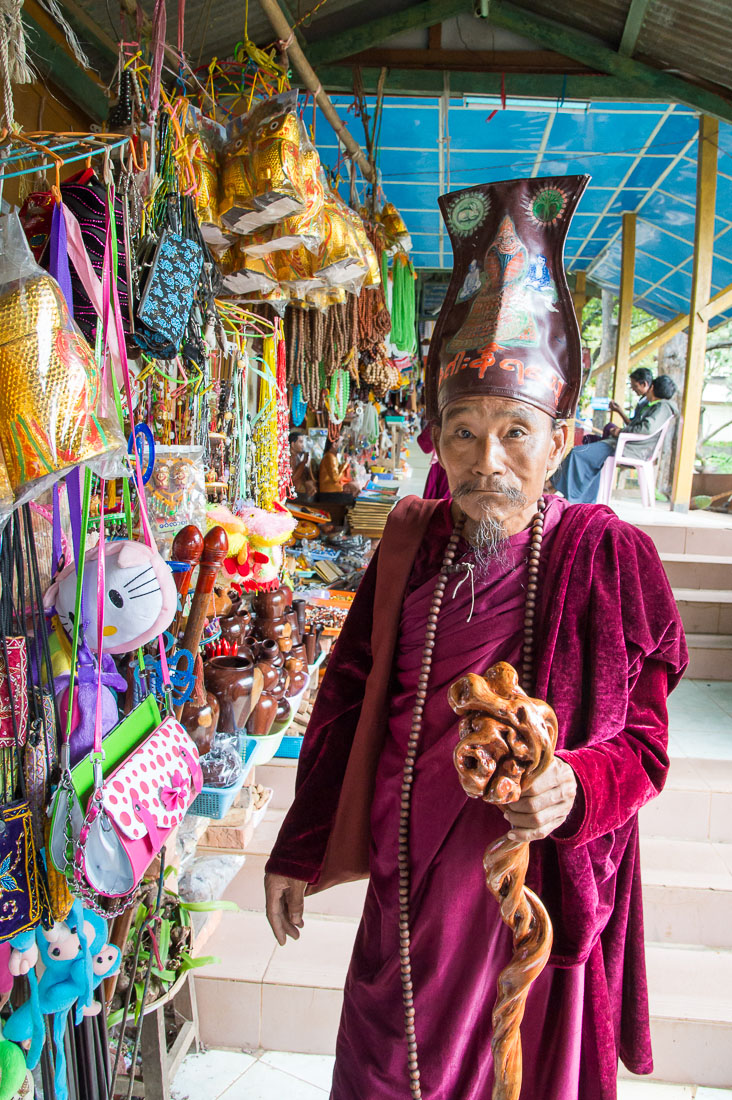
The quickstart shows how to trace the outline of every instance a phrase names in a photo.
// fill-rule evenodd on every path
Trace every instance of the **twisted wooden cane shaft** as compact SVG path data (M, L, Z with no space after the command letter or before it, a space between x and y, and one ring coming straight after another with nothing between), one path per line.
M505 835L486 851L483 862L486 873L486 884L500 906L501 917L513 934L513 955L511 961L500 973L497 984L498 991L492 1019L493 1028L492 1041L494 1068L493 1100L519 1100L522 1081L522 1049L520 1028L530 987L543 970L550 956L553 939L552 925L545 907L536 894L524 886L529 850L529 842L513 841Z
M498 663L482 677L471 674L453 683L447 696L454 711L462 716L460 727L461 738L453 756L465 793L503 807L517 801L548 767L553 758L557 735L556 715L546 703L529 697L519 686L516 671L506 663ZM493 1013L492 1047L494 1066L493 1100L519 1100L522 1081L522 1053L520 1028L529 991L548 961L554 937L549 915L538 897L525 886L530 844L504 836L490 846L483 857L487 885L499 905L502 919L513 935L513 958L499 976L497 998Z

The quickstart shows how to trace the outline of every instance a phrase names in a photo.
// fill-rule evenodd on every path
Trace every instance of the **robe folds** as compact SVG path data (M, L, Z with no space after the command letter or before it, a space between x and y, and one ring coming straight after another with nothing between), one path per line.
M663 788L668 765L665 699L687 664L683 632L667 580L650 539L603 507L549 500L540 573L540 601L536 629L536 695L553 705L559 721L558 753L573 767L579 785L575 807L561 830L532 846L527 882L546 903L555 930L551 963L531 991L524 1028L525 1095L533 1100L614 1100L618 1056L636 1074L652 1071L644 958L637 810ZM269 860L268 871L306 880L311 891L372 873L347 985L334 1082L333 1100L401 1100L409 1095L400 1001L395 851L398 789L412 679L416 683L426 609L452 526L449 503L407 499L396 507L335 648L303 743L295 798ZM451 762L458 721L446 712L446 687L452 679L503 658L518 663L528 533L511 538L502 574L492 562L487 578L475 580L475 613L468 625L471 581L450 580L443 605L414 788L411 831L413 963L424 1100L475 1100L487 1094L486 1067L490 1070L490 1018L498 970L510 957L510 938L483 883L480 861L484 845L507 828L497 808L465 798Z

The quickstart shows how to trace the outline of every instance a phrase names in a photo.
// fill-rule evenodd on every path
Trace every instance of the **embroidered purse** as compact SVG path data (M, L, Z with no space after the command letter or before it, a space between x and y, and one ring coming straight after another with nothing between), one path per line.
M28 689L27 685L28 665L25 638L12 636L5 639L4 651L0 653L0 748L13 748L16 744L14 729L17 729L18 743L21 747L25 742L28 723ZM12 692L14 715L11 711L11 690ZM10 689L8 683L8 675L10 679Z
M176 355L188 325L204 262L204 250L200 241L181 232L178 198L168 199L166 222L158 242L141 297L136 324L136 341L146 350L162 358L171 358Z

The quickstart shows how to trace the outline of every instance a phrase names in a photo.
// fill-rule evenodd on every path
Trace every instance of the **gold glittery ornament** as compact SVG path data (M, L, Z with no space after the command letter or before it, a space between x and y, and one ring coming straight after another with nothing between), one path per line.
M224 225L238 233L247 234L301 211L306 202L302 189L301 173L302 169L301 127L296 108L297 93L287 92L259 103L241 123L241 131L224 150L220 214Z
M222 257L222 268L224 276L224 288L229 295L240 295L255 292L270 292L278 286L278 272L273 260L273 256L251 256L242 251L241 242L237 241Z
M101 374L90 348L71 320L59 286L48 274L32 278L0 294L0 440L11 487L16 496L29 482L99 456L124 443L116 422L96 414L100 396Z
M322 218L325 196L320 159L316 149L310 144L302 126L298 121L302 131L301 150L299 157L299 176L304 203L300 211L247 236L241 247L249 254L261 255L275 251L303 247L317 255L322 244L323 236Z

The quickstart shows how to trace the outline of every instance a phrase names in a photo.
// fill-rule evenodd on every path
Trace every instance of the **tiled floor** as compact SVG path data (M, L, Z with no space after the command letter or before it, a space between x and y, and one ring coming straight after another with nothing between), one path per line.
M329 1057L275 1052L244 1053L212 1050L198 1055L189 1055L178 1074L172 1090L173 1100L285 1100L325 1100L329 1093L334 1058ZM732 1091L690 1086L661 1084L647 1081L621 1079L618 1083L618 1100L732 1100Z

